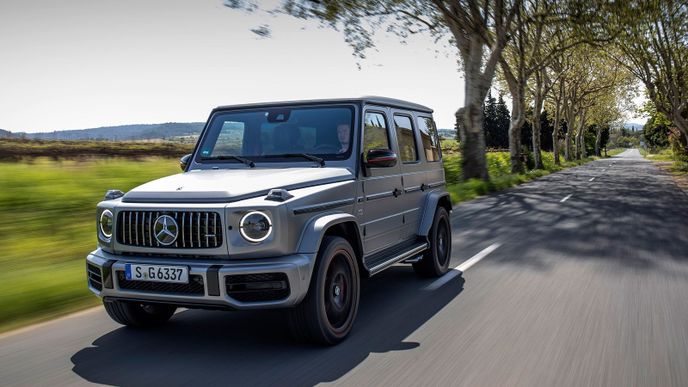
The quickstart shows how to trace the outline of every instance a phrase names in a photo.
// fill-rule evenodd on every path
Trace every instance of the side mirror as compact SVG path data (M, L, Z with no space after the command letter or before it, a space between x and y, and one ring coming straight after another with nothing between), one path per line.
M366 157L365 166L368 168L377 168L392 167L396 165L397 161L397 156L392 150L386 149L372 149L367 152Z
M187 154L180 158L179 163L180 163L180 167L182 171L186 171L186 169L190 160L192 156L192 154Z

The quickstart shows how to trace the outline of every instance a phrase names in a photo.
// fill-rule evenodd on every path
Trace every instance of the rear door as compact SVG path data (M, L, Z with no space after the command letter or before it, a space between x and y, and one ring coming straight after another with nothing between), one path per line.
M419 147L416 127L412 113L400 110L393 110L393 117L395 133L398 144L400 167L401 167L403 194L400 198L402 209L402 226L400 238L404 241L416 238L422 215L422 210L425 196L426 166Z

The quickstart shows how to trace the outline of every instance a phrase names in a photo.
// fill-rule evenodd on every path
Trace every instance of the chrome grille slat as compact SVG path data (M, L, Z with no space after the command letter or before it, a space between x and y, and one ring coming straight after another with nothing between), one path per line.
M134 231L135 235L136 245L139 245L138 225L139 219L139 212L136 212L135 214Z
M160 211L126 210L119 212L116 227L116 234L120 244L128 246L173 249L203 249L220 247L223 243L223 236L220 213L213 211ZM178 236L174 243L168 247L159 243L155 238L154 222L160 215L168 215L174 218L178 225Z
M201 237L200 235L201 231L200 223L201 215L200 213L196 213L198 214L197 225L197 230L196 234L199 247L203 247L201 245Z
M149 220L148 224L149 224L148 228L149 234L149 246L153 247L152 229L153 229L152 224L152 212L149 212Z
M128 230L129 242L132 243L133 243L132 237L131 234L131 225L132 221L131 216L132 216L132 212L131 211L127 214L129 214L128 221Z
M186 213L184 212L182 216L181 228L182 240L182 247L186 247L185 239L185 221Z

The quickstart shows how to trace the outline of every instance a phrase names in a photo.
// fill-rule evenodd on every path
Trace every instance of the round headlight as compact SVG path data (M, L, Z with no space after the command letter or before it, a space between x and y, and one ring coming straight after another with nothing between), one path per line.
M113 215L111 211L106 209L101 214L99 220L99 226L101 234L107 239L110 239L112 235L113 223Z
M257 243L263 241L269 237L272 230L272 226L270 218L265 213L258 211L252 211L243 216L240 222L240 232L243 238L250 242Z

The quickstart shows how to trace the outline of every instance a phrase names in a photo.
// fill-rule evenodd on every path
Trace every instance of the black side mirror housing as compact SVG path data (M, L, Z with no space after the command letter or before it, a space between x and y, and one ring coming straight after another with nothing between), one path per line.
M188 164L192 156L192 154L187 154L180 158L179 162L180 164L180 168L182 171L186 171Z
M397 164L397 156L392 150L386 149L372 149L367 152L365 162L365 166L368 168L379 168L392 167Z

